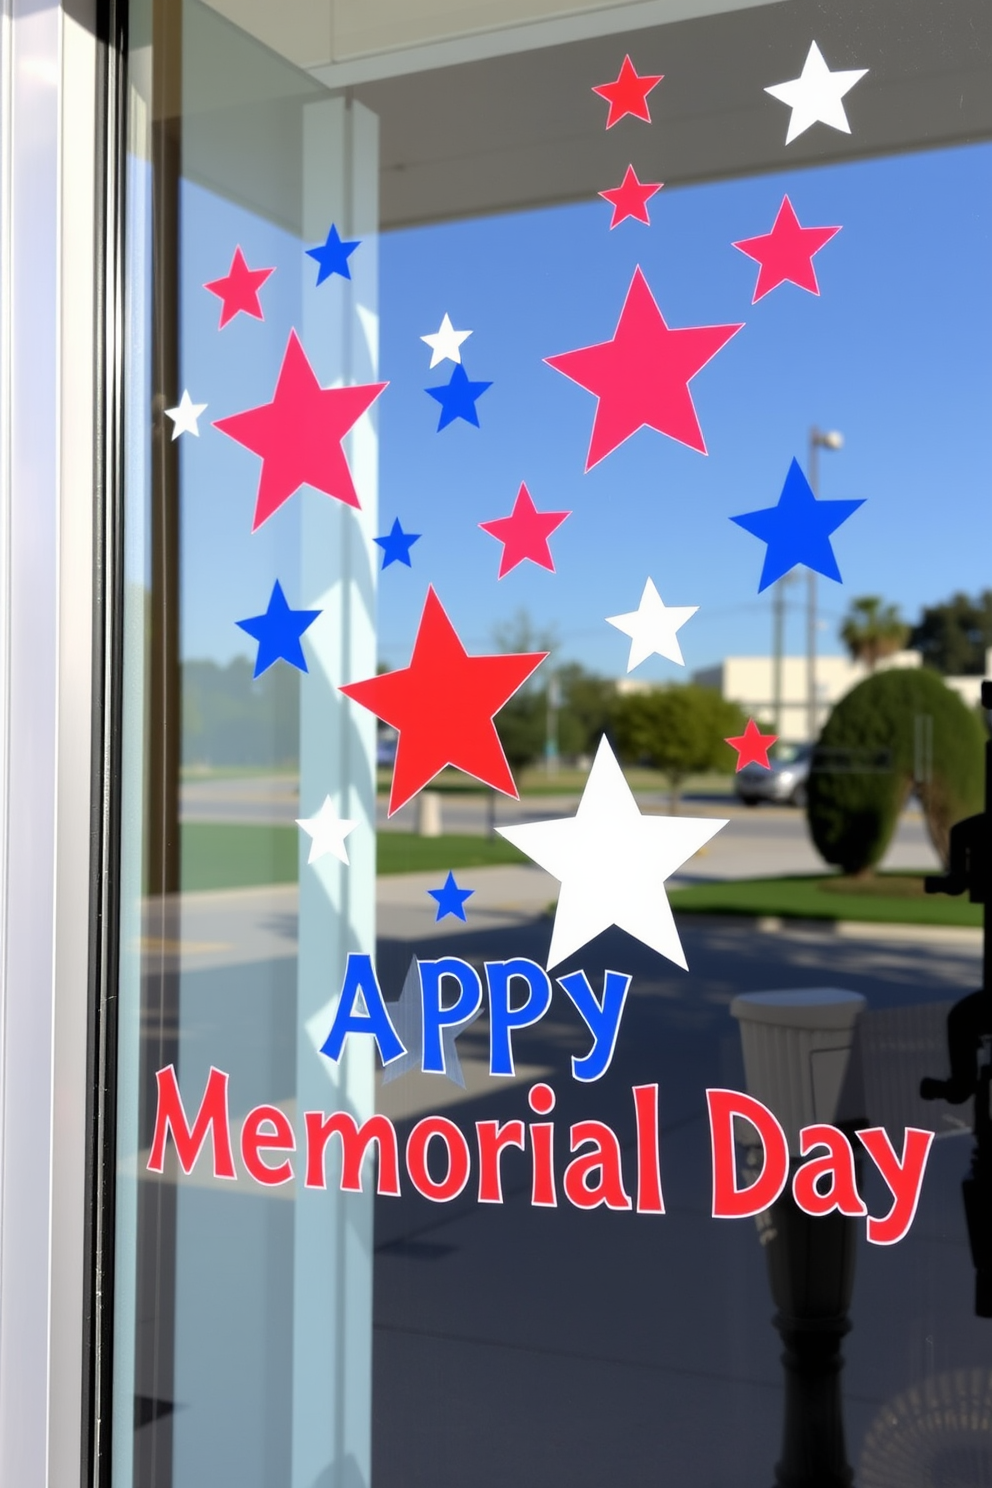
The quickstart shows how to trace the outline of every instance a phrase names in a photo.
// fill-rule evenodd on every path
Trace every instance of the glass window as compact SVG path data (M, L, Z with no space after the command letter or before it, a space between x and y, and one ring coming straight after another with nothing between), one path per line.
M984 779L992 361L992 30L983 6L866 5L618 7L285 7L137 0L130 7L126 246L124 691L115 1203L113 1488L339 1488L663 1481L978 1488L992 1475L989 1040L979 875ZM924 892L948 868L955 896Z

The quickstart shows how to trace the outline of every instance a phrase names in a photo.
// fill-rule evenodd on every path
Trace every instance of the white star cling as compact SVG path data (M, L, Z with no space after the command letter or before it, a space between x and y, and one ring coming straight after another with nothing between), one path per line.
M608 741L602 738L575 816L496 829L499 833L561 882L547 965L553 968L611 926L617 926L682 968L688 969L664 886L667 879L727 824L725 819L642 816Z
M866 75L868 69L830 71L814 39L811 43L800 77L792 80L766 87L765 92L790 107L791 113L785 144L789 144L816 123L820 122L839 131L850 134L851 130L842 100L854 85Z

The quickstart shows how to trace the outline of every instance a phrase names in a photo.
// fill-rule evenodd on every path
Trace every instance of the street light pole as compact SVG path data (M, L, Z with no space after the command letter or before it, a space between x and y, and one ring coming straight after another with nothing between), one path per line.
M775 583L773 598L773 675L772 679L774 730L777 736L781 737L783 732L782 703L782 680L784 637L785 600L784 587L784 576Z
M818 703L816 679L817 639L817 597L816 574L812 569L807 569L807 730L810 743L815 743L818 730ZM819 495L819 449L840 450L843 445L843 436L837 431L820 431L814 424L809 433L808 470L808 482L815 498Z

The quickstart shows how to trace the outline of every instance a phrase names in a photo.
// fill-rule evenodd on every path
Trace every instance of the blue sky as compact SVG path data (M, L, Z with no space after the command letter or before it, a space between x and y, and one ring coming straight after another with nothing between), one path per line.
M992 146L984 145L661 192L651 201L652 227L628 222L609 232L610 206L600 202L392 233L380 238L381 375L391 383L379 402L381 532L398 516L406 529L421 532L410 571L395 563L379 577L380 654L391 665L405 665L428 582L433 583L469 649L489 649L494 627L521 608L560 636L560 655L611 676L625 671L627 642L603 617L635 607L648 574L668 604L701 606L680 634L688 669L654 659L636 672L648 679L678 678L729 653L768 652L771 595L756 595L765 547L727 519L776 502L793 454L805 465L808 425L842 430L845 449L821 456L821 495L868 500L833 539L844 584L820 582L824 652L838 650L837 624L852 596L877 591L915 618L921 604L992 585L992 353ZM184 243L184 379L212 417L270 399L288 328L299 320L302 247L286 234L189 186ZM249 533L258 463L204 423L201 441L184 440L184 655L226 659L245 648L233 620L262 610L275 576L294 599L299 502L327 499L309 491L299 494L254 537ZM691 383L708 457L644 429L588 474L583 473L595 399L542 362L545 356L611 337L635 264L640 264L670 326L745 321L745 328ZM804 225L842 225L843 231L816 256L820 298L786 284L751 306L757 268L731 242L768 231L785 190ZM509 511L520 481L526 481L539 508L571 508L574 514L552 538L556 575L525 565L496 583L500 546L476 524ZM449 378L450 362L429 372L430 351L420 340L446 313L474 334L461 348L468 376L494 382L478 403L479 430L459 422L436 434L437 404L422 391ZM264 291L265 324L240 318L218 336L218 303L198 286L224 271L239 240L250 263L280 265ZM349 285L331 280L329 309L349 314ZM790 616L789 650L802 650L802 618ZM320 374L320 349L306 345Z

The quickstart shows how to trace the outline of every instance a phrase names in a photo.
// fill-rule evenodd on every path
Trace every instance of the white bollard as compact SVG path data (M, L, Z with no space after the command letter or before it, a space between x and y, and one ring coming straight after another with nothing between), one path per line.
M417 833L422 837L440 837L442 833L441 795L437 792L424 790L418 797L417 824Z

